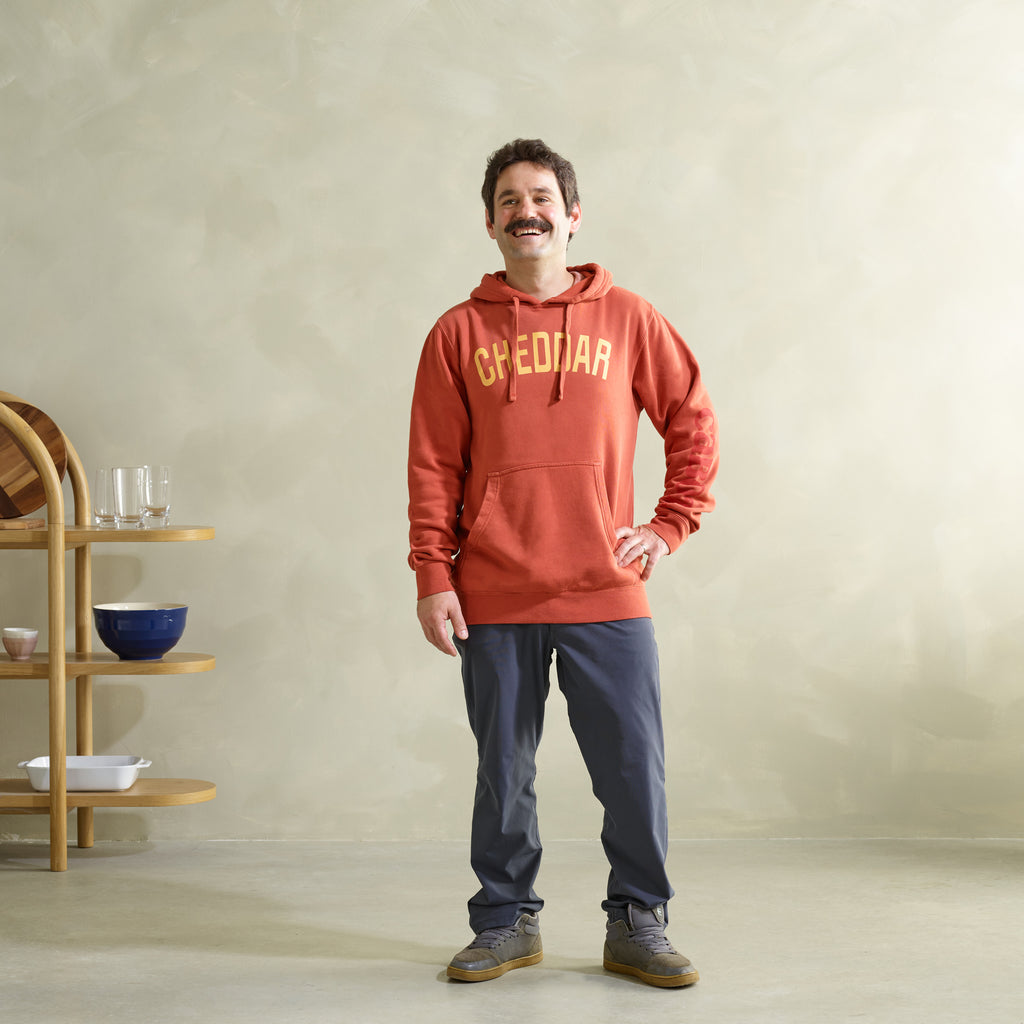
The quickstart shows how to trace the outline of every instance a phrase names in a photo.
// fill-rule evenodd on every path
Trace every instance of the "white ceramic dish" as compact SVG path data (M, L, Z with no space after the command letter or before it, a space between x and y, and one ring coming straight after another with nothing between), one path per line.
M129 789L136 782L140 769L152 766L152 762L139 757L124 755L69 755L66 760L66 790L71 791L117 791ZM50 760L47 755L19 763L18 767L26 770L33 789L37 791L50 791Z

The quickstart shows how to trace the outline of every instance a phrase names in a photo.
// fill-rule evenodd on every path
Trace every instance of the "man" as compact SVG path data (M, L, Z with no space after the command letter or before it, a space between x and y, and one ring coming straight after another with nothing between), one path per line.
M430 644L461 661L467 707L479 754L470 857L481 887L468 903L474 939L448 966L449 978L481 982L542 960L538 913L544 903L533 890L541 855L534 794L535 765L553 654L571 725L605 814L602 841L610 866L604 967L667 988L697 982L699 974L665 937L666 906L673 893L665 871L668 834L657 652L644 585L659 562L699 527L701 513L714 507L708 490L718 468L716 420L695 360L678 334L645 300L613 285L610 273L595 264L567 267L567 246L581 224L582 212L573 166L538 140L515 140L490 156L482 189L488 231L504 257L505 271L485 276L469 300L442 315L429 334L421 355L412 408L409 467L411 564L417 575L419 621ZM666 487L650 522L634 526L633 463L640 410L645 410L666 443Z

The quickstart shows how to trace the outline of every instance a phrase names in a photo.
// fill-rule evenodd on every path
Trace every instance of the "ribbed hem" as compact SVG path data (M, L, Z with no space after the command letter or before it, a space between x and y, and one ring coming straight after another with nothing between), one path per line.
M651 610L643 583L632 586L603 591L554 594L489 594L459 592L460 603L467 624L553 623L599 622L651 617Z

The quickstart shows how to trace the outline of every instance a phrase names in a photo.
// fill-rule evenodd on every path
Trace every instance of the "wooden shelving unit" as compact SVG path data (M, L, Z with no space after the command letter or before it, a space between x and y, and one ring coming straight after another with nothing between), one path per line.
M208 671L216 665L212 655L172 651L158 661L120 661L113 653L92 651L92 548L95 543L144 543L187 542L214 538L214 528L202 526L175 526L150 530L121 530L92 526L87 479L80 458L65 436L73 498L74 523L66 524L61 481L48 451L30 427L5 403L22 401L14 396L0 391L0 423L14 435L40 474L46 494L47 525L45 529L0 531L0 550L30 549L47 551L48 616L49 652L36 652L28 662L16 662L0 650L0 679L48 680L49 751L51 788L49 793L33 791L27 779L0 779L0 814L48 814L50 819L50 866L53 871L67 870L67 817L70 810L77 809L77 846L88 848L94 843L93 810L97 807L173 806L207 801L216 797L216 785L205 780L140 778L129 790L114 792L70 792L66 791L67 721L67 683L75 680L75 733L77 754L93 754L92 680L94 676L152 676ZM74 551L74 602L75 650L65 650L66 551Z

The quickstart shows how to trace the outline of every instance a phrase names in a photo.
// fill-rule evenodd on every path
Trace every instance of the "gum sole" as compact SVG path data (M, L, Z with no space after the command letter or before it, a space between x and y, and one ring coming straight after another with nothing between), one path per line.
M687 987L699 981L699 973L695 970L684 975L672 976L664 976L649 974L636 967L617 963L605 959L603 965L605 969L617 973L624 974L636 977L648 984L657 987Z
M511 970L534 965L542 961L544 952L540 951L532 955L503 963L484 971L467 971L449 965L446 973L448 978L461 981L472 982L487 981L501 976Z

